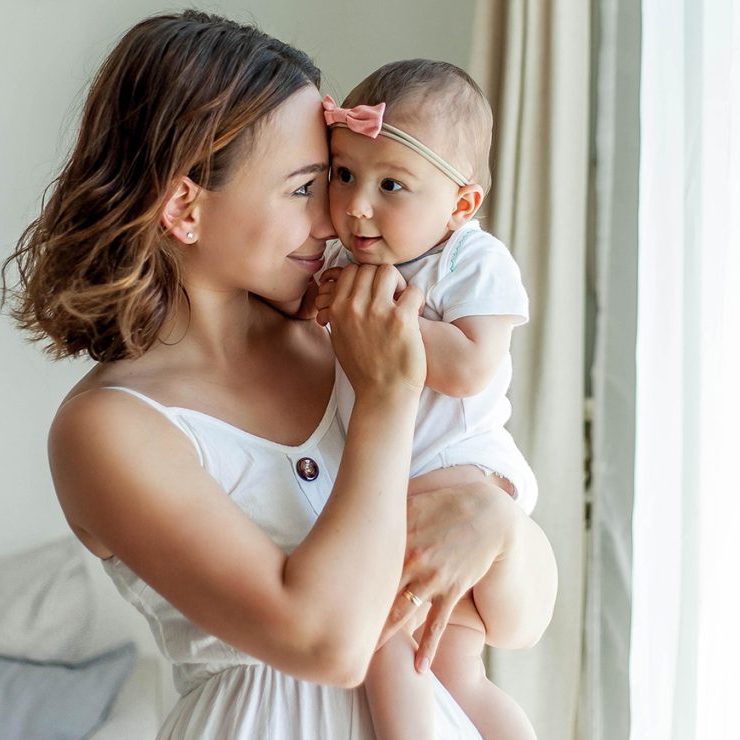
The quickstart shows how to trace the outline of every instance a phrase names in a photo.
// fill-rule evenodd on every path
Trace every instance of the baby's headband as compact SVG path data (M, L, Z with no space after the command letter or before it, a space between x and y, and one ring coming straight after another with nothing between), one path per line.
M345 127L356 133L362 134L374 139L379 135L387 137L404 145L421 155L451 179L459 186L468 185L472 182L453 166L417 139L400 129L382 121L386 103L380 103L374 106L360 105L350 109L339 107L330 95L326 95L323 100L324 116L327 125Z

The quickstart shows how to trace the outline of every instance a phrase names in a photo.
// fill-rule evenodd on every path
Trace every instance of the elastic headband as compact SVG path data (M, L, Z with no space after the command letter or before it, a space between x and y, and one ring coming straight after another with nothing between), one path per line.
M362 134L374 139L379 135L384 136L400 143L416 152L436 167L459 186L470 185L471 181L452 165L420 141L406 132L382 121L386 103L380 103L374 106L358 105L351 109L342 108L338 106L331 96L326 95L322 102L325 120L328 126L347 128L356 133Z

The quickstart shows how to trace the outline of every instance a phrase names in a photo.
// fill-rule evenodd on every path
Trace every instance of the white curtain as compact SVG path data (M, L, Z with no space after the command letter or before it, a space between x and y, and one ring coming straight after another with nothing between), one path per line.
M738 488L740 401L740 66L740 0L653 0L643 2L637 384L637 430L631 671L632 740L728 740L739 737L737 705L740 692L740 577L740 492Z

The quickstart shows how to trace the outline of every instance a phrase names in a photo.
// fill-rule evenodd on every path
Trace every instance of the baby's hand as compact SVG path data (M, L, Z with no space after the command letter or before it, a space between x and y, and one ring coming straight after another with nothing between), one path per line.
M329 323L328 313L334 299L334 294L336 283L344 268L340 267L334 267L325 271L321 276L319 280L319 284L318 293L315 300L315 306L317 311L316 320L320 325L325 326ZM394 293L394 299L397 299L400 294L407 288L407 284L401 273L396 270L396 277L397 283ZM424 309L422 305L420 312Z

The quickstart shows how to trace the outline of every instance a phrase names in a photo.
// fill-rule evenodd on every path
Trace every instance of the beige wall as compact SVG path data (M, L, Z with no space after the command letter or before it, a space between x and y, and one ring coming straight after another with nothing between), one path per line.
M55 175L70 144L86 84L104 55L125 29L144 16L179 7L140 0L17 0L3 9L0 27L0 257L7 255L26 224L36 216L43 188ZM474 1L464 0L454 3L423 0L376 0L372 3L335 0L249 0L241 2L201 3L197 6L258 23L263 29L308 51L324 71L325 91L339 97L370 70L391 59L418 56L442 58L467 67ZM0 554L41 542L67 531L51 487L46 458L46 433L55 409L69 387L91 366L85 360L52 363L43 357L39 347L26 344L7 318L0 316Z

